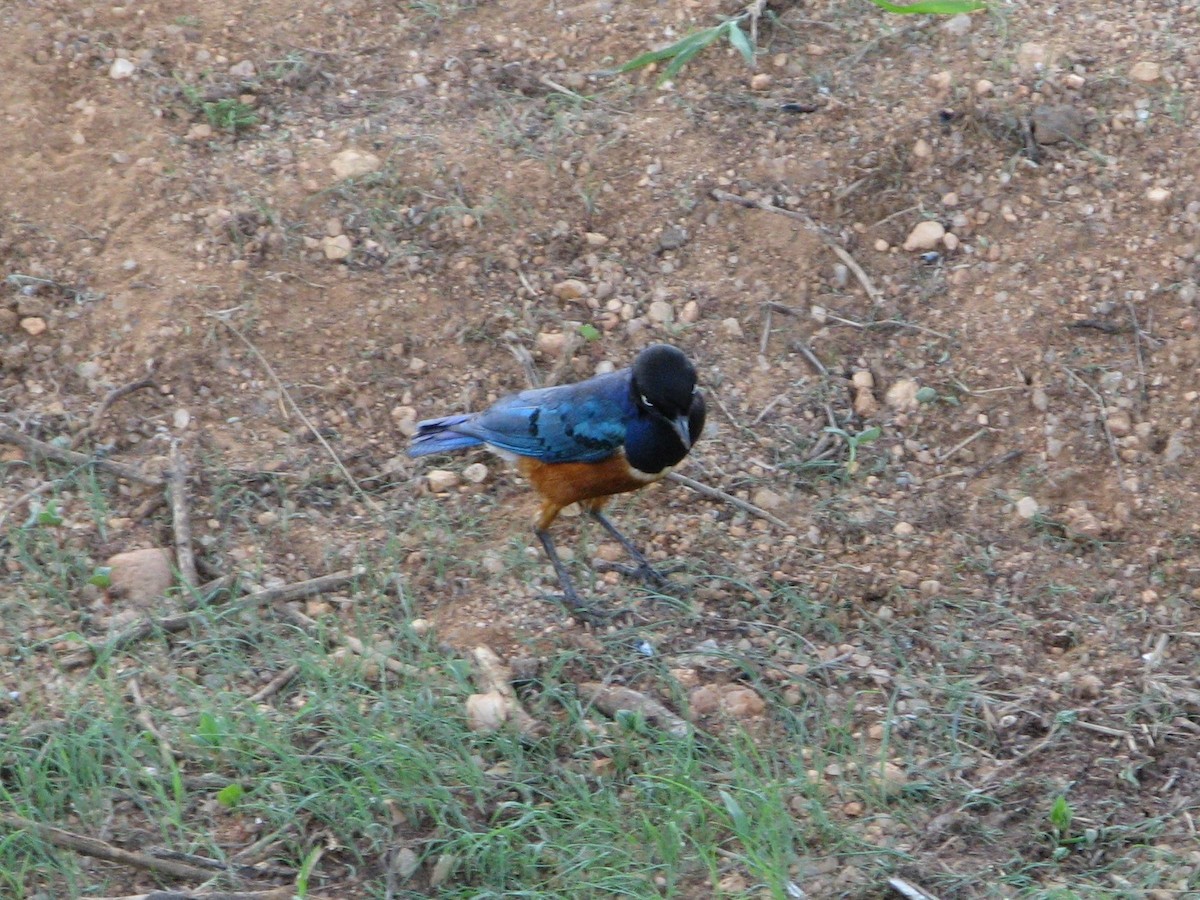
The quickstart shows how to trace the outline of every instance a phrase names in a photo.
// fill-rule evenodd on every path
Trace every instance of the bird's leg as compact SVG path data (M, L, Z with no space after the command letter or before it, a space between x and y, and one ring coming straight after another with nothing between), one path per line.
M574 611L585 618L596 620L602 620L612 615L604 613L585 603L579 595L566 568L559 557L552 539L548 531L542 528L535 528L534 530L554 568L562 590L564 603Z
M610 565L608 567L626 574L630 574L661 587L671 584L670 579L653 567L645 557L631 541L621 533L603 513L600 508L594 507L588 509L593 518L623 547L635 564L634 568Z

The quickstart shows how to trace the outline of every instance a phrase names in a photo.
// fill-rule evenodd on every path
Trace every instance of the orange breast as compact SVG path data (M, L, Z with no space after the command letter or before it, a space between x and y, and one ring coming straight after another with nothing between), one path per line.
M526 457L518 458L518 468L533 485L543 501L538 527L544 529L550 524L561 510L573 503L582 503L599 507L604 499L612 495L636 490L666 476L666 470L653 476L637 472L630 467L622 454L617 454L599 463L546 463ZM601 501L590 504L586 501Z

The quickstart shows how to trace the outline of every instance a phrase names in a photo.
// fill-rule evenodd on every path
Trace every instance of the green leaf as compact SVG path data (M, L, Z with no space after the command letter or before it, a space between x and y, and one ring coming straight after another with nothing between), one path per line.
M100 588L105 589L111 586L111 567L107 566L99 566L94 569L94 573L89 580L88 583Z
M694 46L701 48L710 44L719 37L723 26L715 26L689 35L666 47L645 53L625 63L616 70L619 73L629 72L656 62L670 58L677 58L681 53L685 53Z
M1060 795L1055 799L1050 811L1049 816L1051 824L1058 832L1063 833L1068 832L1073 818L1073 812L1070 805L1066 800L1064 796Z
M877 426L873 426L857 434L855 442L857 444L869 443L877 439L881 436L881 429Z
M933 387L926 386L919 389L916 393L915 398L918 402L923 404L932 402L937 399L937 392Z
M578 331L579 335L586 341L592 342L600 339L602 333L594 326L589 323L585 323L579 326Z
M231 808L237 804L245 795L245 790L239 783L231 783L217 793L216 798L219 804L227 808Z
M52 501L37 512L35 519L36 524L40 526L58 526L62 524L64 520L58 510L57 501Z
M898 14L913 14L954 15L972 12L986 8L986 4L977 0L919 0L907 5L899 5L883 0L868 0L873 4L886 11Z
M726 791L720 790L718 792L729 816L735 832L741 834L745 834L747 830L748 818L745 812L736 799Z
M747 63L753 65L755 56L755 50L747 34L742 30L737 21L729 21L727 28L728 37L731 45L739 51Z
M693 46L676 56L669 65L665 68L660 76L657 80L659 84L672 79L693 58L702 50L709 45L708 43Z
M204 712L199 716L198 729L199 736L204 742L213 747L220 747L222 734L218 723L216 719L211 713Z

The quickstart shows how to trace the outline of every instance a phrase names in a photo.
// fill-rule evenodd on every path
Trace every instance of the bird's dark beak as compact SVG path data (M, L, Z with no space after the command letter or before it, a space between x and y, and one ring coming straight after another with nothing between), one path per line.
M685 413L671 420L672 426L678 435L685 450L690 450L692 443L690 428L689 416Z

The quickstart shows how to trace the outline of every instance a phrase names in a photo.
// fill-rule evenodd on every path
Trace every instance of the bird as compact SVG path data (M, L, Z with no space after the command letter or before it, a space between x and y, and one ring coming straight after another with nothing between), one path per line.
M567 605L582 613L595 612L581 599L548 530L563 509L576 502L626 550L636 566L623 570L660 585L666 578L653 568L636 546L604 515L603 508L612 496L637 490L663 479L685 458L703 431L707 412L694 364L680 349L666 344L654 344L641 350L630 367L569 384L523 391L504 397L482 412L444 416L419 422L407 453L413 458L482 446L517 464L518 471L531 483L541 501L533 529L555 571Z

